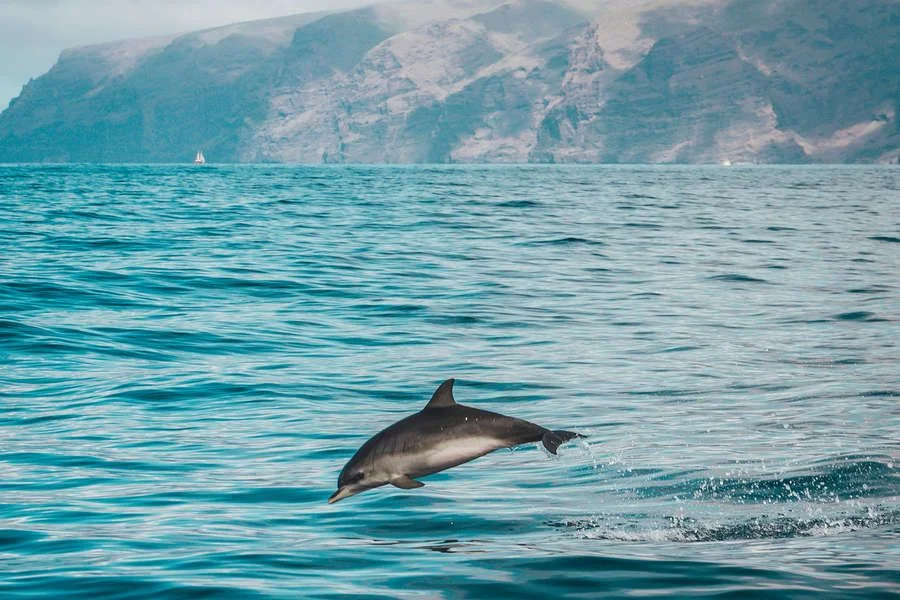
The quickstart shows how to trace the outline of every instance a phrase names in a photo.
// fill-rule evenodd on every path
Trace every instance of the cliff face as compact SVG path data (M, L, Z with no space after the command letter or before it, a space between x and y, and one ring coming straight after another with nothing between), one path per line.
M894 0L678 0L610 1L597 8L539 0L449 2L437 0L427 6L437 20L421 19L421 4L391 5L333 14L302 15L153 40L129 41L66 51L49 73L32 81L0 117L0 161L186 161L201 147L211 161L370 162L739 162L896 161L900 142L896 118L900 96L900 7Z
M268 109L266 90L296 30L322 15L304 15L271 21L245 24L168 38L119 42L65 51L50 72L32 81L0 116L0 161L91 162L156 162L181 161L201 147L218 159L233 160L254 125L264 119Z

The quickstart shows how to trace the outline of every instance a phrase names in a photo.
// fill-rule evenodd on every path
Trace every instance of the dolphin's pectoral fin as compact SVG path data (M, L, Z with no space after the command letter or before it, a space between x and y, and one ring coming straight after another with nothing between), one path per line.
M563 443L574 438L583 437L582 435L572 432L561 430L555 430L551 431L547 431L542 437L542 442L545 448L552 454L557 454L558 447Z
M396 487L403 489L412 489L422 487L426 484L419 481L413 479L406 475L404 475L394 479L389 482Z

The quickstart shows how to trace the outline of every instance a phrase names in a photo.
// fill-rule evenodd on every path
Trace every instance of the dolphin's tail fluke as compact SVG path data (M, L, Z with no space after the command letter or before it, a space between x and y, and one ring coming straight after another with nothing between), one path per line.
M567 441L577 437L585 437L580 434L563 430L548 430L543 435L541 440L544 446L550 453L555 455L559 446Z

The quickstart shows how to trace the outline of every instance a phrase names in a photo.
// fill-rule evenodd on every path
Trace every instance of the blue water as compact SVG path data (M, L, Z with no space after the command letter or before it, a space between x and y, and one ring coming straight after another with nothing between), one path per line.
M22 597L447 597L821 597L885 597L900 594L900 170L888 167L524 167L4 166L0 176L0 597ZM555 458L534 445L500 451L426 479L426 488L406 491L386 486L328 506L341 466L371 434L422 407L437 384L455 376L457 401L588 435L587 444L568 443Z

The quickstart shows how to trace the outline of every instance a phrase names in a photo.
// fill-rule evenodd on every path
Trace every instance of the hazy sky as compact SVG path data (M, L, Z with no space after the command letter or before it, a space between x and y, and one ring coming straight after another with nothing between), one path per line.
M18 95L23 85L32 77L37 77L50 69L63 49L71 47L126 38L177 33L243 21L325 9L340 9L371 3L371 0L0 0L0 111L6 108L10 99Z

